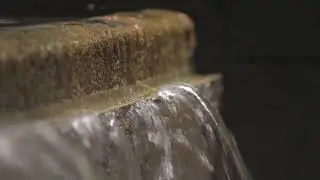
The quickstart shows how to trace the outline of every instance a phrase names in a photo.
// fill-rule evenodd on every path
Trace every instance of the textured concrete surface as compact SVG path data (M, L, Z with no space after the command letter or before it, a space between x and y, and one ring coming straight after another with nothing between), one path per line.
M66 99L76 99L132 84L142 80L176 70L188 65L188 61L192 55L195 46L194 29L192 21L183 13L160 10L146 10L139 12L119 13L107 16L81 20L40 25L4 28L0 29L0 66L1 70L0 79L0 111L12 111L30 109Z

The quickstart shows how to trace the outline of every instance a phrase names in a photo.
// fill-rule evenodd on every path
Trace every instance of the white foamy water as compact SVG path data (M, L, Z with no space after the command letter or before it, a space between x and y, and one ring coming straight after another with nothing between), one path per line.
M0 131L0 175L1 179L24 180L30 179L37 180L43 179L54 180L74 180L189 180L251 180L250 176L244 164L233 137L226 127L215 107L194 88L186 84L176 84L163 87L155 95L153 99L143 100L131 105L98 115L93 112L88 112L80 117L57 124L40 123L8 127Z

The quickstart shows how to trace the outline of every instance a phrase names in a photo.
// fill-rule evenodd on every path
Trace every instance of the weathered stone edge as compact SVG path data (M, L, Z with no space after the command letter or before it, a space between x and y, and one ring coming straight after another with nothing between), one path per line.
M186 83L196 88L200 94L208 100L213 107L219 109L221 96L223 92L223 86L222 81L224 77L220 74L213 74L204 76L192 74L185 74L172 78L171 80L160 78L158 83L154 83L154 78L140 82L137 84L108 92L102 94L90 96L82 100L75 100L56 103L29 111L25 111L3 114L0 117L0 122L2 126L13 124L28 124L30 125L39 123L60 124L58 125L69 124L73 121L85 116L99 115L107 112L111 112L117 109L133 105L142 100L153 99L156 92L163 86L173 84L181 84ZM102 97L107 97L107 99L101 99L101 103L95 100ZM106 102L110 101L110 103Z
M175 70L188 65L188 61L191 57L195 46L194 29L192 22L185 14L177 12L160 10L146 10L139 12L119 13L104 17L99 17L81 21L65 22L6 30L0 31L0 66L1 70L0 81L0 111L12 111L30 109L61 100L79 98L132 84L138 81Z
M15 123L35 121L58 121L76 118L89 113L93 113L97 114L102 113L135 103L140 100L152 98L154 94L161 86L174 83L188 83L200 89L200 92L203 92L205 97L207 97L213 103L215 107L219 108L220 97L223 91L222 78L222 74L215 74L203 76L192 73L186 69L184 71L169 73L157 76L140 81L135 84L108 91L98 94L79 99L67 100L49 104L51 105L43 106L28 111L10 112L0 114L0 122L6 122ZM213 87L211 92L206 90L208 86Z

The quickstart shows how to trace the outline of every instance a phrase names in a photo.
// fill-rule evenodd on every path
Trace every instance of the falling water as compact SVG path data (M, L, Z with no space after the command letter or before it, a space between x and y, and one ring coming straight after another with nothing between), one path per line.
M187 84L179 84L162 87L152 99L142 100L134 104L119 108L103 114L96 114L92 112L86 112L79 118L69 121L69 123L53 124L38 123L33 126L20 125L16 131L9 128L1 130L0 139L0 177L6 179L24 180L29 179L38 180L42 179L99 180L201 180L247 180L251 179L246 169L235 143L233 137L225 126L214 105L209 103L197 90Z

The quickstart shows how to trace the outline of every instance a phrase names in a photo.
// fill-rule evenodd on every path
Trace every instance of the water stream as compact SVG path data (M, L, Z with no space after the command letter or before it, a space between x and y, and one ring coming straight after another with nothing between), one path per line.
M224 124L214 105L202 96L197 90L186 84L167 85L160 89L152 99L142 100L134 104L119 108L103 114L98 114L89 111L79 117L69 121L57 124L42 122L34 124L25 124L3 127L0 131L0 175L1 179L24 180L30 179L37 180L43 179L52 180L64 179L77 180L251 180L250 176L243 162L233 137Z

